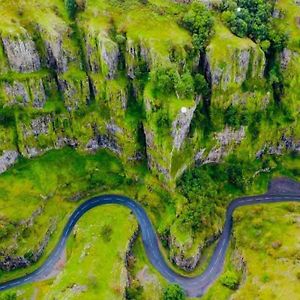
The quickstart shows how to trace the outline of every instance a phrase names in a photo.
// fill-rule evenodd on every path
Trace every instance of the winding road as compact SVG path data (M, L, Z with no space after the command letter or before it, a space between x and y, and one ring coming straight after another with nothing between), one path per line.
M244 206L267 203L285 202L289 202L293 201L300 202L300 189L298 183L286 180L289 184L287 189L283 183L276 184L280 187L273 189L271 188L267 194L261 195L238 198L232 201L229 205L226 212L226 218L223 230L210 261L205 271L200 275L192 278L183 276L176 273L167 265L160 251L159 246L158 239L153 226L150 221L145 211L140 204L127 197L118 195L105 195L92 198L83 203L73 212L65 226L59 241L55 248L43 265L33 272L24 276L0 284L0 291L19 286L31 282L37 281L49 273L58 260L65 247L67 239L77 221L88 211L95 207L110 204L115 204L127 207L133 212L137 219L140 226L143 243L148 257L153 266L170 282L179 284L186 292L188 296L195 297L203 295L207 289L218 277L222 271L224 264L226 251L230 240L231 231L233 223L232 218L233 213L236 208ZM292 189L289 188L292 184Z

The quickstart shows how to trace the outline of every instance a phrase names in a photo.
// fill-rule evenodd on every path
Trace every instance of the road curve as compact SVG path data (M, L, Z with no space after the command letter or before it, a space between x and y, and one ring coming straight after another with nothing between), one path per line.
M114 195L105 195L92 198L81 204L71 215L63 231L59 241L55 248L43 265L30 274L0 284L0 291L19 286L27 283L36 281L47 275L58 260L66 244L67 239L71 232L74 226L81 216L94 207L109 204L115 204L127 207L135 214L141 229L142 240L148 257L153 266L170 282L179 284L186 292L187 296L195 297L203 295L208 287L216 280L222 271L224 263L226 251L229 243L232 226L232 216L235 209L242 206L266 203L287 202L295 201L300 203L300 190L295 194L268 194L238 198L232 201L229 205L226 212L226 218L223 230L210 261L205 271L200 275L192 278L183 276L176 273L167 265L160 251L157 236L153 227L145 211L140 204L129 198L124 196Z

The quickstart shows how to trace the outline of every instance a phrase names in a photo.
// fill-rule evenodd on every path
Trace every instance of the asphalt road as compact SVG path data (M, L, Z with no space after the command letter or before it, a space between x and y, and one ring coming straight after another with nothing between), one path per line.
M140 204L131 199L124 196L114 195L106 195L92 198L79 206L71 215L62 233L60 240L53 251L42 266L33 272L21 277L0 284L0 291L15 287L31 282L37 281L47 275L59 259L64 249L67 239L71 232L74 226L81 216L94 207L109 204L115 204L125 206L132 210L136 217L140 226L143 243L148 257L153 266L170 282L179 284L186 292L188 296L194 297L203 295L208 287L216 280L222 271L226 252L229 242L233 223L232 220L232 215L235 209L242 206L252 205L266 203L300 201L300 189L291 195L290 193L276 194L267 194L240 198L233 200L227 208L226 219L223 230L210 261L205 271L200 275L192 278L183 276L176 273L167 265L160 251L157 236L151 223L145 211Z

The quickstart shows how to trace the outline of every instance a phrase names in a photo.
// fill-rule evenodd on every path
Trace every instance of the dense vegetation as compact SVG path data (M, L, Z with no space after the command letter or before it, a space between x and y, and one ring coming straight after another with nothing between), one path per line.
M299 24L300 8L292 1L226 0L205 6L198 1L187 3L165 0L100 0L94 1L76 0L24 1L0 1L0 10L3 16L0 23L0 158L8 151L19 153L18 164L0 177L0 261L8 256L24 258L31 264L40 264L53 247L68 214L78 205L78 201L95 194L110 192L126 194L141 202L146 209L162 241L166 258L172 261L197 261L199 247L206 246L216 238L222 228L226 206L233 197L265 192L269 181L276 176L286 176L299 179L299 84L300 64ZM90 243L80 232L87 234L94 245L101 245L108 254L121 233L116 230L108 210L107 223L92 216L81 226L69 249L73 256L67 270L57 282L46 284L45 291L53 290L53 298L66 293L73 293L73 284L80 280L74 271L81 252L89 251L81 245ZM126 289L127 299L145 299L184 297L177 285L168 286L161 277L151 278L152 269L143 268L149 263L138 243L139 263L131 262L128 267L134 279ZM88 272L89 255L86 260L83 286L88 285L87 297L108 290L114 292L102 298L116 299L124 294L125 285L114 285L117 275L109 279L110 270L125 270L123 261L116 252L117 269L111 261L105 261L108 271L104 280L108 286L97 284L95 277L102 268ZM218 287L227 295L238 287L241 273L231 266L221 278ZM250 241L260 237L265 222L251 218L248 223L255 222L256 229L247 233L244 241L241 227L237 240L240 248L248 244L255 250ZM17 71L8 56L4 41L19 49L19 55L27 63L26 70ZM129 235L118 241L118 251L124 250L131 233L126 222L127 214L121 211L120 227ZM34 269L35 265L26 269L0 273L0 280L12 278ZM49 244L40 258L34 255L51 230ZM97 236L93 236L88 220L97 221ZM36 52L40 59L41 69L32 70L32 63L37 61ZM271 281L269 275L261 274L263 284ZM269 245L264 249L269 253L276 251ZM67 281L68 271L72 276L74 282ZM15 205L22 207L16 215ZM250 252L250 262L255 262Z

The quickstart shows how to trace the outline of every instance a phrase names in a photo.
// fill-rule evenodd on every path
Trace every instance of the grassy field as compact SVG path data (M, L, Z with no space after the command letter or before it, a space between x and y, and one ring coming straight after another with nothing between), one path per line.
M17 256L36 251L42 242L47 231L53 228L53 234L49 245L46 249L46 254L53 247L70 213L78 206L78 202L93 194L120 189L125 183L125 177L123 167L115 157L105 151L101 151L94 155L81 154L71 149L66 148L58 151L52 151L43 156L33 160L22 160L11 170L0 176L0 221L1 257L8 255ZM18 275L25 270L7 273L1 272L0 280L4 280Z
M1 294L3 299L8 295L19 295L16 299L113 299L111 300L123 299L127 277L127 272L125 266L125 256L129 241L137 228L137 224L135 219L128 209L111 205L108 206L96 208L84 215L77 224L67 244L67 256L65 264L57 277L41 282L33 284Z

